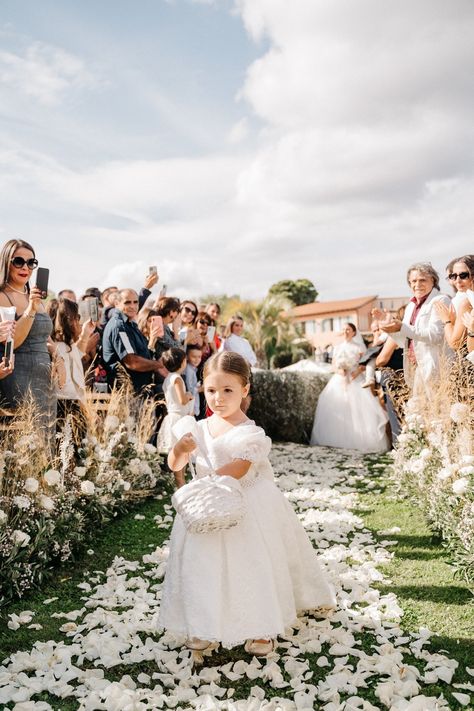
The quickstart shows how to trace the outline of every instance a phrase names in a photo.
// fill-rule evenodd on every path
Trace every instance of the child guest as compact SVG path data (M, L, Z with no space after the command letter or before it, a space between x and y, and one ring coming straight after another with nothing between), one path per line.
M204 449L215 473L239 479L246 505L245 518L236 526L226 530L204 533L188 533L180 516L176 516L170 540L170 551L161 605L160 624L174 634L185 637L189 648L203 650L216 641L229 648L244 643L248 653L264 657L276 647L276 637L295 621L299 611L335 607L334 593L319 564L316 552L290 504L275 485L272 468L268 458L272 441L241 411L241 403L249 391L250 369L245 359L237 353L225 352L209 358L204 369L204 391L213 416L197 423L196 437L200 443L190 434L184 435L171 449L167 462L173 471L182 471L195 450L197 477L208 475L210 471L202 454Z
M158 451L166 453L172 448L176 440L172 433L172 427L182 417L192 413L194 409L194 399L192 394L186 390L184 381L181 376L184 372L187 364L185 352L179 348L172 348L162 354L162 363L169 372L163 383L163 391L165 398L167 410L167 414L163 420L157 438L157 445ZM174 468L176 485L181 487L184 483L184 474L185 464L180 471Z

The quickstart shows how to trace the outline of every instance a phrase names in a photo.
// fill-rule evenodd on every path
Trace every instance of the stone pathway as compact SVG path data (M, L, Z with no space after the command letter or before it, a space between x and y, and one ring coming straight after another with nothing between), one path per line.
M204 656L184 649L180 640L156 633L161 587L167 559L166 545L134 562L116 557L108 570L81 583L83 606L76 611L62 614L64 641L37 643L32 649L15 653L0 666L0 708L18 711L47 711L73 699L78 711L141 711L147 709L184 709L242 711L312 710L341 711L388 709L395 711L436 711L450 708L444 693L430 694L430 688L441 683L456 701L456 708L469 707L473 685L457 688L451 683L458 663L444 655L429 653L429 630L421 629L418 634L405 634L400 627L402 611L388 583L381 593L373 584L384 582L378 566L391 558L390 530L385 541L377 544L354 511L357 501L356 487L363 482L377 493L377 480L369 480L363 457L354 453L288 444L276 444L271 455L281 489L295 507L302 522L320 552L320 558L337 591L339 609L330 619L306 614L280 643L277 651L265 660L252 659L241 650L215 650ZM155 521L160 528L171 529L173 509L168 505L166 516ZM32 621L30 617L11 619L11 627ZM43 692L48 692L50 702L34 700Z

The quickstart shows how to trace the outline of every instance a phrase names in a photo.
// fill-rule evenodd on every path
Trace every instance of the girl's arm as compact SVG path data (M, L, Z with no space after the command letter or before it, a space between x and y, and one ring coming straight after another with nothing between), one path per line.
M183 436L174 446L170 451L168 455L168 467L174 472L180 471L185 467L189 460L189 455L196 447L196 443L192 435L189 433Z
M234 478L239 479L246 475L251 465L251 462L246 460L237 460L225 465L216 471L217 474L222 475L232 476Z
M185 390L184 383L180 377L175 380L174 387L176 389L179 401L181 405L186 405L192 398L193 400L193 395Z

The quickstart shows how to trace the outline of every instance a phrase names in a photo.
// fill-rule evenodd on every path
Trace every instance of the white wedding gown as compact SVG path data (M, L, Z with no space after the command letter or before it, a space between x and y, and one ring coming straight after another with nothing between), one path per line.
M187 532L180 515L176 515L170 541L170 550L162 597L159 624L178 636L199 638L221 642L226 648L241 644L248 639L274 639L296 620L297 612L321 607L336 607L334 594L318 562L317 554L292 507L274 483L272 467L268 459L271 442L262 429L250 421L237 426L217 438L211 438L206 419L197 423L200 441L204 441L210 461L216 470L236 459L251 461L252 465L246 475L240 479L247 510L243 520L233 528L218 532L199 534ZM197 456L197 477L210 473L203 458Z
M316 409L310 444L378 453L389 451L389 444L386 432L387 416L377 398L373 396L369 388L363 388L364 379L361 374L353 380L349 377L335 372L320 395ZM333 357L333 367L353 371L357 366L360 355L360 347L350 342L345 342L335 347Z

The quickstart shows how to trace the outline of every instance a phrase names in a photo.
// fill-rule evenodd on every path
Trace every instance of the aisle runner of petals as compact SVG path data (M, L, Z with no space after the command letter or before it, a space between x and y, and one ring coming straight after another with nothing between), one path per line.
M216 649L206 656L183 649L182 641L157 631L158 610L167 557L166 545L134 562L117 557L107 571L79 584L84 593L82 609L55 615L65 620L61 627L65 640L34 644L33 650L16 652L0 666L0 706L15 711L45 711L54 707L44 701L35 700L42 691L60 699L75 698L78 710L139 711L147 709L184 709L242 711L312 710L343 711L390 709L397 711L433 711L451 708L442 693L437 698L422 690L441 681L460 706L468 706L474 685L452 685L457 662L441 654L428 652L430 632L422 628L418 634L404 634L399 625L402 612L387 580L386 592L378 592L372 585L384 581L376 566L390 560L390 539L378 544L364 528L361 519L352 512L357 502L356 487L362 483L377 492L377 480L369 479L361 456L287 444L275 445L272 456L281 489L295 507L306 530L319 549L321 559L337 591L339 608L332 617L305 614L280 642L278 650L266 660L251 659L242 649L230 651ZM11 616L9 626L13 629L32 622L32 614ZM164 518L157 517L157 527L170 529L173 513L170 505Z

